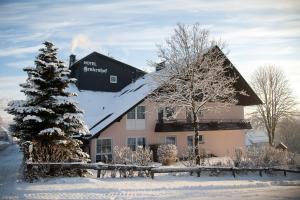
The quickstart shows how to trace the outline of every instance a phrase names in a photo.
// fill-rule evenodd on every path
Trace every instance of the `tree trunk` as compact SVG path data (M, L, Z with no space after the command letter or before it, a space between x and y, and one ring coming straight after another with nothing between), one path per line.
M274 146L274 138L275 134L274 134L273 130L268 131L267 129L268 134L269 144L270 146Z
M193 113L193 123L195 135L194 139L195 151L196 161L196 165L200 165L199 149L199 136L198 127L197 120L197 116L194 110L192 111Z
M274 137L275 135L272 129L271 134L271 139L270 143L272 143L269 145L274 146Z
M268 134L268 141L270 146L272 146L272 144L271 133L268 131L267 130Z

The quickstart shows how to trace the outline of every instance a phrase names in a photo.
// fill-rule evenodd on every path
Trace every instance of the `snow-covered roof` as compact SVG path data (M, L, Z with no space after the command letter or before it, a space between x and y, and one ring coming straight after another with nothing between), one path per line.
M68 91L77 93L78 96L73 98L75 101L79 103L79 108L83 110L84 112L84 116L85 122L89 128L93 126L98 120L99 122L99 116L101 115L103 108L105 108L108 103L112 100L117 93L115 92L102 92L79 90L77 88L74 84L71 84Z
M155 83L151 74L147 74L142 77L138 79L134 82L130 84L118 92L103 92L83 91L79 91L73 84L71 87L71 91L75 92L79 95L75 98L80 107L84 112L85 121L89 128L92 136L90 138L94 137L118 118L122 115L128 111L133 107L145 99L151 92L157 88Z
M268 141L268 137L266 132L262 130L249 130L251 131L247 131L246 138L246 142L245 140L246 146L247 146L255 144L267 143Z
M71 92L75 92L79 95L76 99L79 103L80 108L84 110L84 115L85 121L92 135L90 139L98 136L100 132L113 123L117 119L146 98L147 96L157 88L157 81L153 81L153 77L151 72L150 74L146 74L138 79L134 82L128 85L119 92L107 92L85 91L79 91L74 84L71 88ZM245 90L249 96L245 96L238 94L239 105L245 105L243 106L260 104L261 101L241 75L219 48L217 46L213 48L215 48L223 54L227 61L232 67L233 72L239 75L240 78L237 81L235 85L236 89L239 91ZM160 74L164 72L164 68L158 72L152 72L154 73L158 73Z

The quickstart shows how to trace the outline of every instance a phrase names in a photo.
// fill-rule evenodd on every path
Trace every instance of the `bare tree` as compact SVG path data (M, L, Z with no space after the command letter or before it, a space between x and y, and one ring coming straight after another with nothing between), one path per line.
M237 92L233 86L237 79L235 75L227 76L232 66L230 65L225 65L225 56L217 46L218 42L209 39L209 30L201 29L199 25L187 26L178 23L178 27L174 30L174 34L167 40L165 46L159 46L159 57L164 61L164 68L157 73L154 73L154 79L160 87L150 97L151 101L158 102L159 106L175 107L181 109L186 109L186 111L191 113L195 138L194 136L195 154L197 157L196 163L200 164L199 151L199 132L198 128L199 120L199 113L211 109L216 110L221 107L226 107L237 103L236 96ZM216 102L218 104L210 104Z
M257 106L254 112L251 113L251 117L254 121L258 122L258 125L265 127L268 134L269 143L272 147L274 144L274 140L276 128L281 119L290 117L296 113L294 109L296 104L287 80L282 70L275 66L271 65L266 65L268 66L261 67L256 71L254 73L252 79L252 86L257 95L259 96L263 103Z

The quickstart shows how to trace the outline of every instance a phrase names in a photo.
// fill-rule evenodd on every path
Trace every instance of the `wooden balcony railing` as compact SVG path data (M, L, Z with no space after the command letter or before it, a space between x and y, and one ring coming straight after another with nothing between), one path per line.
M203 119L198 122L198 130L200 131L204 131L225 130L233 130L248 129L252 129L251 123L248 121L241 119ZM177 132L188 131L192 131L194 130L193 123L186 120L181 119L178 119L174 120L161 120L157 121L155 128L155 132Z

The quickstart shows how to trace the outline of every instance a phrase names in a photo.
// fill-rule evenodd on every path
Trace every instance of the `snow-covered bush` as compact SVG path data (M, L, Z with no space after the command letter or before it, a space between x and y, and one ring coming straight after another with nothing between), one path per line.
M134 153L134 159L136 164L140 166L149 166L152 161L153 156L152 152L149 147L138 146L135 152Z
M290 163L290 159L289 154L287 151L283 151L270 146L264 146L262 147L248 147L243 154L240 150L236 151L236 155L233 159L236 166L237 162L239 167L274 167L285 166L289 164Z
M255 166L270 167L280 166L284 166L288 164L288 156L287 151L283 151L269 146L264 146L266 147L258 148L251 148L247 150L247 158L252 161L252 162Z
M158 155L158 160L164 165L168 165L174 162L176 162L177 158L177 152L178 154L177 147L175 145L169 144L164 144L159 146L157 151Z
M151 163L152 159L152 152L149 147L145 148L138 146L136 151L133 152L129 147L122 147L114 146L113 151L113 163L115 164L132 165L147 166ZM128 170L119 169L111 171L111 178L115 178L118 171L120 176L121 177L133 177L134 173L133 173L132 169L128 168ZM141 177L144 173L145 172L140 172L139 174ZM148 172L145 174L148 175Z
M239 167L244 158L244 152L242 148L238 148L236 149L235 150L234 160L234 165L235 167Z
M300 168L300 154L295 153L291 152L288 152L288 161L289 161L288 163L289 165L294 166L298 168Z
M128 147L122 147L114 146L113 151L113 163L116 164L133 164L134 162L134 156L132 150Z

